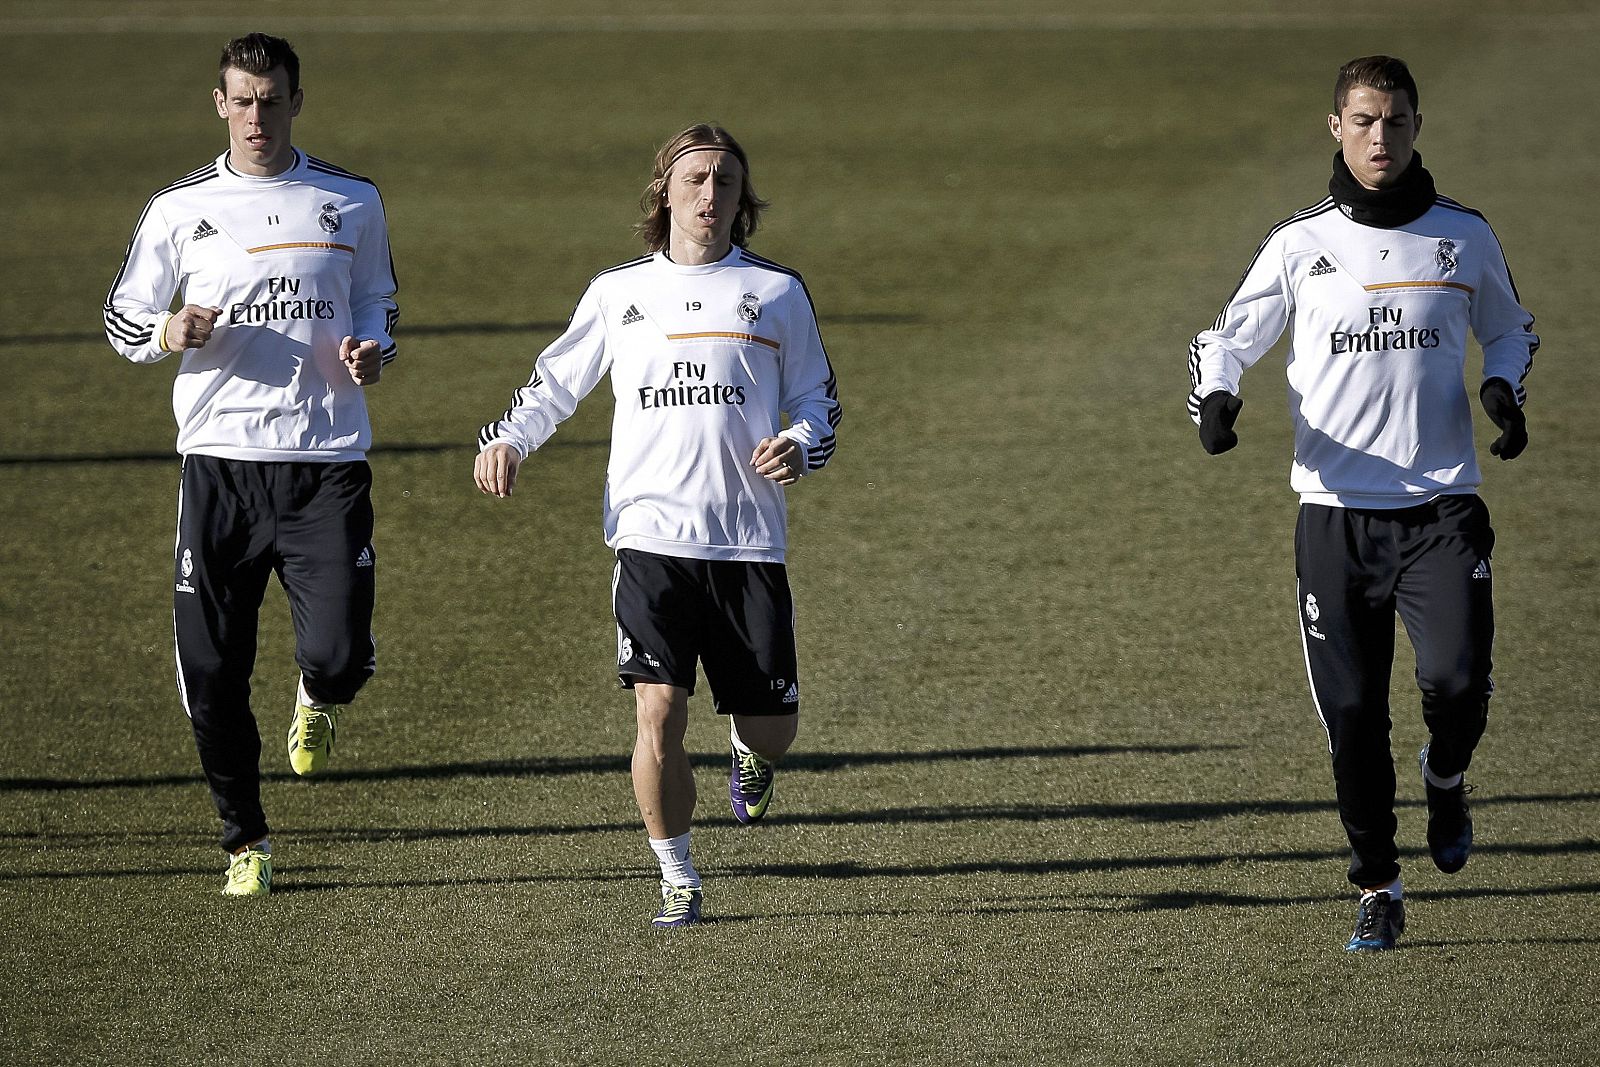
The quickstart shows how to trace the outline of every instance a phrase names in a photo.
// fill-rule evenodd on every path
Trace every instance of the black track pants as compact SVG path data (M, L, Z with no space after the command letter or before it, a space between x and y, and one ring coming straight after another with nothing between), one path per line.
M192 724L201 763L223 824L223 847L232 850L268 834L260 797L260 734L250 707L250 680L256 653L258 616L269 574L276 572L289 600L296 639L296 658L311 696L327 703L348 703L375 670L375 648L371 633L374 591L373 513L370 500L371 470L365 462L321 463L244 461L190 454L184 461L179 507L174 614L180 695ZM293 693L287 678L272 688L274 706L283 708L286 729Z
M1424 719L1431 737L1430 766L1443 777L1466 770L1486 724L1494 627L1490 560L1494 539L1487 507L1476 495L1449 495L1419 506L1392 510L1302 505L1296 529L1296 560L1302 635L1312 694L1329 739L1340 815L1353 851L1349 879L1360 888L1387 884L1399 874L1394 808L1396 777L1390 746L1389 683L1394 654L1395 616L1397 611L1415 650Z

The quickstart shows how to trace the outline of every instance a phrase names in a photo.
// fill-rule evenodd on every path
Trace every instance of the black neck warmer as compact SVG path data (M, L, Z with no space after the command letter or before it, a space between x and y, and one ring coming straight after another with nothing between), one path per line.
M1335 152L1329 188L1331 196L1347 216L1360 224L1380 228L1396 228L1421 217L1434 203L1437 195L1432 175L1423 167L1421 153L1416 153L1395 184L1382 190L1367 189L1356 180L1340 152Z

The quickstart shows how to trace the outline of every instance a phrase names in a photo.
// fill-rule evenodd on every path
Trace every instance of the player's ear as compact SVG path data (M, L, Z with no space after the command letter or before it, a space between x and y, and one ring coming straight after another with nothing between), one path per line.
M291 118L297 117L301 110L304 95L303 88L296 90L292 97L290 115Z
M218 116L227 119L226 100L225 93L219 88L213 88L213 95L214 102Z
M1422 114L1418 111L1415 115L1413 137L1419 136L1422 125Z
M1340 120L1338 115L1334 114L1329 114L1327 118L1330 131L1335 140L1340 140Z

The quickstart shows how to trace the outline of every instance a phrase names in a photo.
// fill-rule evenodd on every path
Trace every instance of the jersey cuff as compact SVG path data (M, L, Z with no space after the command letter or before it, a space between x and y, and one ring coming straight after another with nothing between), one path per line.
M153 325L152 340L157 350L164 354L178 354L173 350L169 349L166 345L165 335L167 326L173 316L170 311L163 311L158 316Z
M808 471L808 464L809 450L804 443L791 436L784 434L778 435L793 443L800 452L798 467L790 467L797 477L803 476Z
M531 450L527 450L515 440L505 437L496 437L480 443L480 454L497 445L505 445L512 448L519 455L519 459L524 460L529 456Z

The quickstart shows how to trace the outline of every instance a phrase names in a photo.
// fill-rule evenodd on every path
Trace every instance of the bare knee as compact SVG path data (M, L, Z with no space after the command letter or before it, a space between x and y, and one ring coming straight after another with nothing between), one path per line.
M687 692L679 687L656 683L637 682L634 688L636 703L636 718L638 733L638 747L651 752L659 762L668 755L682 750L687 726Z

